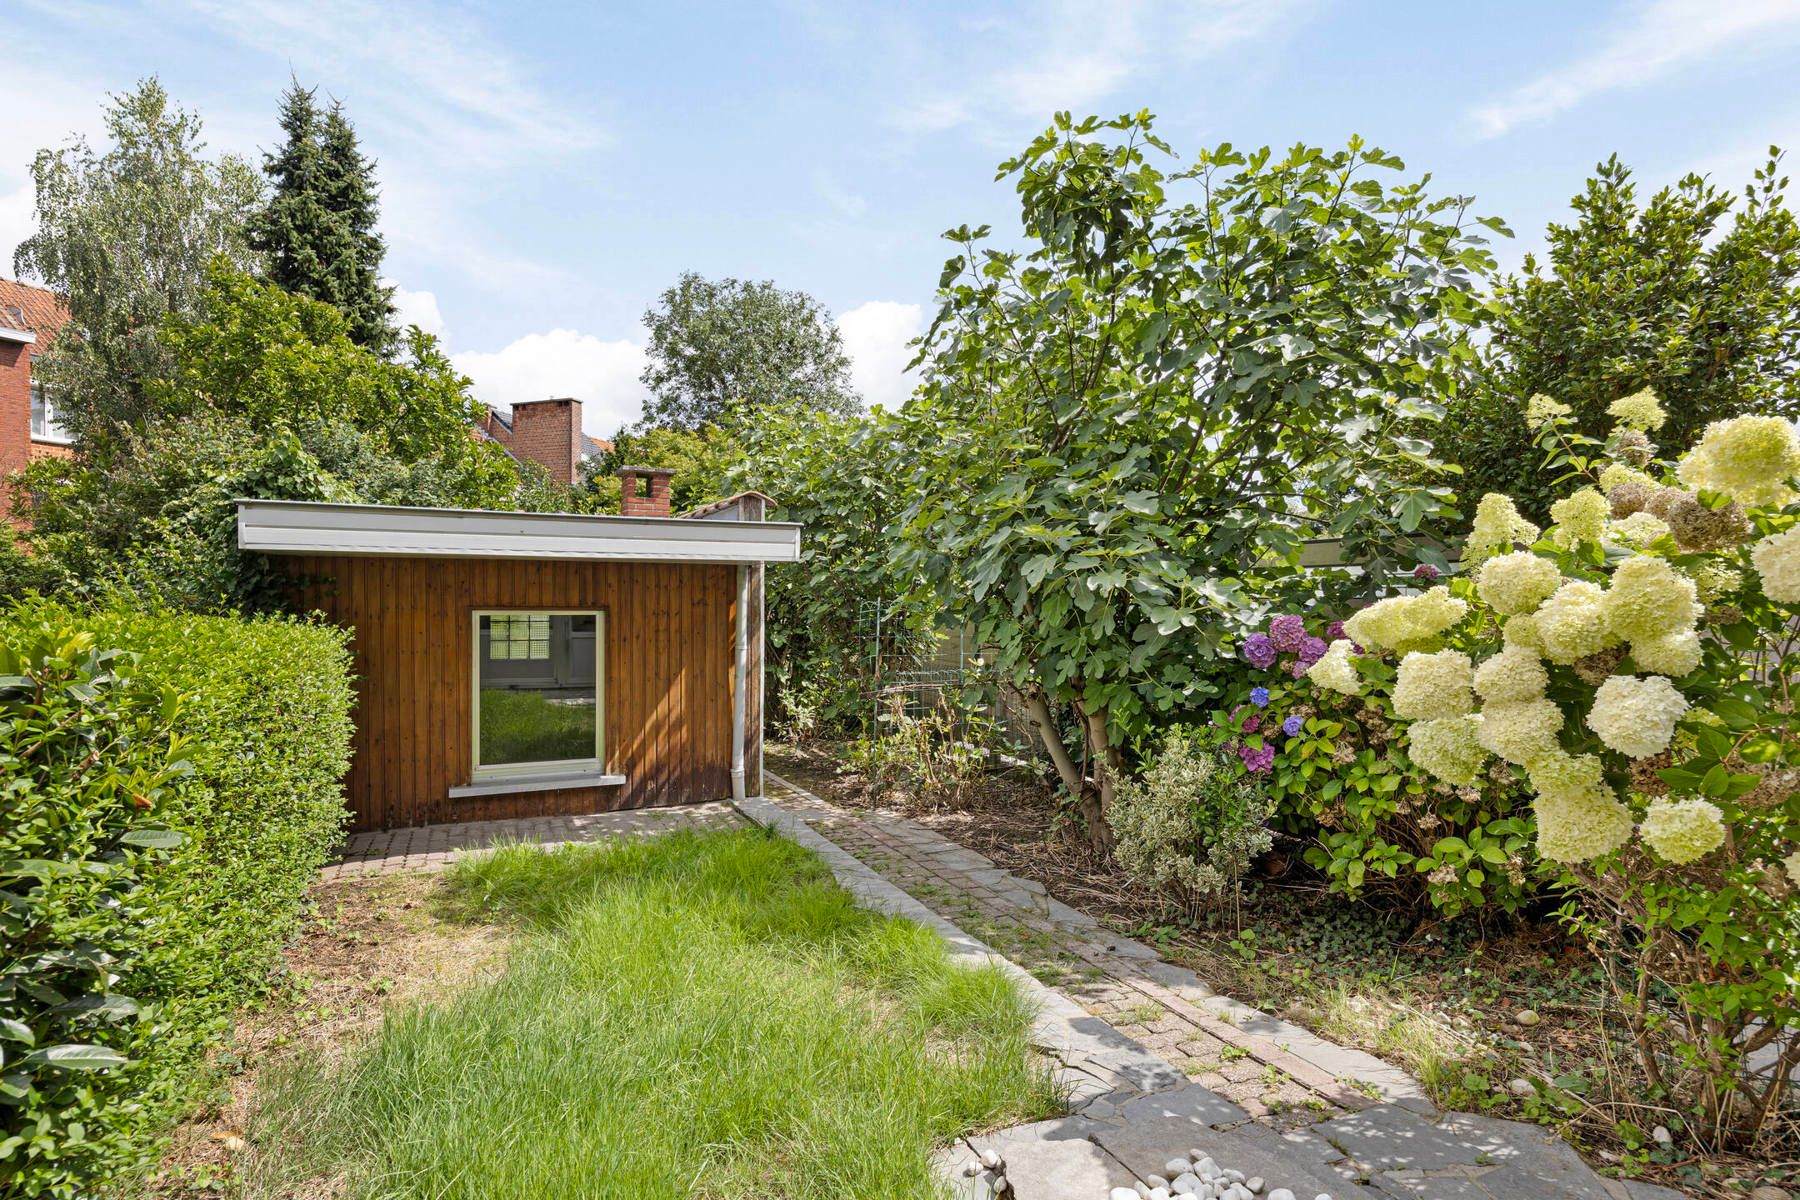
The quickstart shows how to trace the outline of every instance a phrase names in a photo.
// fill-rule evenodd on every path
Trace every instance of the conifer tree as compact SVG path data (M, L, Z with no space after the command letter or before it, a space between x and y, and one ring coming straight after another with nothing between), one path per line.
M286 140L278 151L265 155L264 169L272 185L270 200L252 224L252 244L268 256L268 277L285 290L328 303L344 313L353 340L383 353L393 346L391 290L380 285L379 274L385 246L375 229L379 213L372 162L360 153L353 128L337 103L322 113L312 91L294 82L283 96L280 121Z

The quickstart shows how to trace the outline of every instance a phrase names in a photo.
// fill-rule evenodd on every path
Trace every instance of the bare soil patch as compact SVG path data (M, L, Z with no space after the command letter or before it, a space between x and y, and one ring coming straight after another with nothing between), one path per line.
M259 1073L287 1057L305 1055L330 1061L342 1057L378 1027L384 1014L395 1006L437 997L493 977L503 968L514 929L450 919L440 906L436 872L402 872L345 878L317 884L312 891L313 911L300 938L285 952L281 985L266 1006L242 1015L229 1045L208 1065L216 1077L213 1099L178 1130L164 1164L145 1190L154 1197L193 1198L229 1194L236 1161L245 1148L244 1136Z

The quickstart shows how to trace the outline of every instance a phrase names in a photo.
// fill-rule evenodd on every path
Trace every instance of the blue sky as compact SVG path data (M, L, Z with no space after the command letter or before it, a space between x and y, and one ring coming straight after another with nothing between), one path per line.
M77 0L14 0L17 20L0 88L0 272L31 221L25 171L33 150L97 128L102 96L151 73L206 120L212 147L255 156L275 141L275 104L291 73L344 102L381 171L390 274L408 317L440 333L482 398L501 404L558 393L584 399L590 432L606 434L638 413L643 311L681 271L771 279L815 294L840 318L865 397L893 405L907 392L905 340L924 326L945 250L937 235L960 222L1016 227L1016 206L992 168L1023 145L1059 107L1104 114L1149 107L1178 152L1218 142L1335 145L1356 132L1511 224L1520 236L1497 251L1509 265L1537 246L1597 160L1616 150L1651 184L1697 169L1736 187L1772 142L1800 149L1800 0L1620 0L1459 4L1382 0L1113 0L1109 3L435 4L411 0L164 0L136 5Z

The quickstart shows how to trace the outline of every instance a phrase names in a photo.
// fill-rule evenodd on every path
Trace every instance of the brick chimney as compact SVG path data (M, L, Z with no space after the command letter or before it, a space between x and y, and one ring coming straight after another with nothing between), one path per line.
M512 410L512 431L508 446L515 455L543 466L557 483L568 486L576 481L582 456L582 403L573 398L554 398L545 400L516 403Z
M635 466L624 466L619 471L622 491L621 512L626 516L670 517L671 513L670 491L674 470L670 468Z

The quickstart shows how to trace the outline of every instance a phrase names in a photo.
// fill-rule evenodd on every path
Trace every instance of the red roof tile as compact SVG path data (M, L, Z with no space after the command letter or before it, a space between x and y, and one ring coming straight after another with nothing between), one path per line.
M49 290L18 282L0 278L0 327L16 331L36 333L39 344L47 343L68 319L67 310L56 295Z

